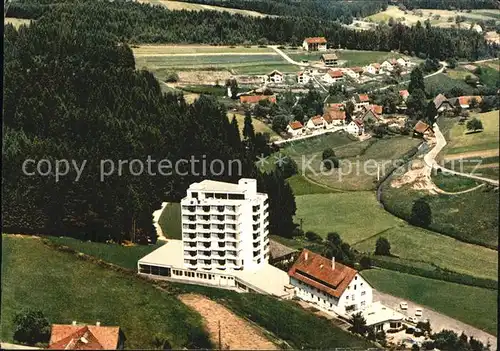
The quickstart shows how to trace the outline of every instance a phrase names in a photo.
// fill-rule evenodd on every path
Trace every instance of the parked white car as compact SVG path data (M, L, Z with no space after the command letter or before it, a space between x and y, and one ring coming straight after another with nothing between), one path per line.
M420 317L422 316L423 312L421 308L416 308L415 312L415 316Z
M403 301L401 302L400 303L400 309L402 310L406 310L408 309L408 305L407 302Z
M410 316L406 318L406 321L416 324L418 321L419 320L415 317Z

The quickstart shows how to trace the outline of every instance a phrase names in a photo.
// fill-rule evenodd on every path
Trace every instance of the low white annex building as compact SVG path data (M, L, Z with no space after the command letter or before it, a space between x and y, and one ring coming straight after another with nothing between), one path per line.
M187 196L181 200L182 232L182 240L169 239L167 243L138 261L138 273L159 279L163 279L203 285L208 285L240 291L252 291L269 294L285 298L289 295L287 288L288 284L288 274L268 264L269 255L268 220L268 194L257 193L257 183L255 179L240 179L237 184L207 180L192 184L187 191Z
M373 303L372 287L360 276L356 270L335 261L335 259L330 260L320 255L306 249L301 252L299 257L290 269L288 273L290 277L290 284L295 287L295 296L305 301L313 304L326 311L333 312L344 317L348 318L352 312L360 311L365 309Z
M373 303L366 308L361 311L362 316L365 318L367 327L373 327L375 332L386 331L390 329L393 330L399 330L403 328L403 322L406 316L401 313L383 305L378 301ZM357 313L355 312L350 315Z

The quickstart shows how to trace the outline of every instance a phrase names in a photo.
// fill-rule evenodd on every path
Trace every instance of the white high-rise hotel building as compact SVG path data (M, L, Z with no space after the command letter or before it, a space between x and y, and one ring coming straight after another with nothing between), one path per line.
M192 184L187 191L187 195L181 201L182 240L168 239L166 243L138 261L138 273L157 279L173 280L188 283L214 286L241 291L254 291L282 297L291 297L288 274L269 264L268 211L268 195L257 192L257 184L255 179L240 179L237 184L206 180Z
M269 252L268 225L268 201L267 194L257 193L257 184L255 179L240 179L238 184L227 183L207 180L192 184L187 191L187 196L181 200L183 256L184 267L206 270L254 270L268 262Z

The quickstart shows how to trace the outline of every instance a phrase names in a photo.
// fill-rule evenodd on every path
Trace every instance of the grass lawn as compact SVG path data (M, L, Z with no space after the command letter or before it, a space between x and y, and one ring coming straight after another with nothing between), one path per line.
M473 10L469 13L449 10L427 9L416 9L413 11L407 11L407 14L396 6L388 6L386 10L367 17L366 19L376 22L388 22L389 18L399 19L404 18L404 23L409 26L416 24L419 20L422 24L426 19L430 20L433 26L449 28L455 25L455 17L458 15L466 17L466 22L461 23L461 28L469 28L471 23L476 22L479 20L498 19L498 14L491 10ZM418 11L422 13L421 17L414 11ZM433 17L439 14L439 18ZM447 21L450 17L452 21Z
M217 55L215 53L201 56L185 56L181 55L171 56L135 56L136 68L144 68L151 71L169 70L178 71L197 69L198 70L231 70L238 74L265 74L275 69L285 72L297 72L297 67L286 62L279 55L271 53L264 53L256 55Z
M483 125L484 131L479 133L474 133L466 134L466 125L455 124L448 135L447 139L450 139L444 150L446 154L451 154L462 153L470 151L474 151L494 149L498 150L499 136L499 110L483 113L471 114L469 119L476 118L480 119Z
M497 252L488 248L464 243L447 236L409 225L404 221L390 214L381 207L376 200L375 193L366 191L350 192L296 196L297 210L295 222L299 223L302 218L303 231L313 231L324 237L329 232L338 232L343 240L352 245L360 251L373 253L378 236L386 237L391 244L393 254L397 255L404 259L418 260L434 264L442 268L473 276L497 279ZM444 211L448 207L441 205ZM296 243L300 247L304 243ZM471 221L463 220L464 224ZM495 213L491 211L490 218ZM473 226L469 224L472 230Z
M305 175L314 181L332 188L346 190L371 190L375 189L378 178L388 173L406 153L419 144L420 140L405 136L395 136L382 139L371 138L362 142L358 142L342 147L333 148L341 163L338 169L325 170L322 172L322 163L321 156L323 149L312 152L308 152L297 155L290 154L302 168Z
M158 222L164 234L167 238L178 239L182 238L181 210L180 203L168 203L159 218Z
M324 237L330 232L337 232L341 235L342 240L352 245L375 235L392 227L404 224L404 221L396 217L385 211L378 203L376 199L375 192L365 191L358 191L354 192L345 192L296 196L297 211L295 221L297 224L302 218L304 231L313 231Z
M483 330L493 335L497 335L497 295L498 291L447 282L431 279L380 269L362 270L362 276L376 289L389 294L413 301L428 307L434 310Z
M468 275L496 280L498 279L498 255L497 251L476 245L465 243L444 235L438 234L434 232L408 225L396 226L380 234L353 246L360 251L374 252L376 242L379 236L387 238L391 245L391 253L405 260L420 261L432 264L441 268Z
M303 175L297 174L287 179L288 183L291 187L294 194L296 196L311 194L323 194L335 192L339 192L337 190L329 188L313 183L303 176Z
M450 92L452 88L457 87L463 90L463 95L472 95L474 89L469 85L462 79L455 79L445 73L440 73L433 76L429 77L425 79L426 93L431 96L435 96L442 93ZM456 75L456 73L452 73L452 75Z
M7 17L6 17L4 21L4 24L12 24L16 29L20 27L22 25L29 25L32 20L28 19L19 18Z
M260 13L255 11L223 7L219 6L207 5L193 3L189 3L180 1L164 0L139 0L139 2L144 3L149 3L153 5L158 5L165 6L168 10L179 11L177 10L200 11L208 10L215 11L224 12L228 12L232 14L237 14L255 17L263 17L268 15Z
M397 58L402 57L402 55L388 52L380 51L347 50L340 50L335 52L340 60L346 60L345 67L360 66L365 66L371 63L375 63L376 62L381 63L386 60L393 58ZM293 60L298 61L304 60L313 61L319 61L322 53L307 53L302 51L292 50L284 50Z
M433 174L431 178L436 185L441 189L448 192L458 192L473 188L477 186L481 183L473 179L454 175L452 174L448 174L444 172L440 172L436 174Z
M262 48L255 46L246 47L244 46L222 46L200 45L146 45L137 45L132 48L134 56L138 57L143 56L150 56L170 54L168 55L177 54L175 55L189 54L207 54L230 53L251 53L274 54L274 51L270 48Z
M488 187L483 187L467 193L456 195L430 195L426 192L414 190L407 186L396 188L390 187L390 179L383 186L382 199L386 207L393 213L402 218L409 218L413 202L419 198L424 197L429 204L432 214L431 229L459 239L464 241L486 246L492 248L496 248L498 244L498 224L499 194Z
M224 305L237 314L250 320L289 343L293 349L328 349L356 347L363 349L374 346L367 341L334 326L331 321L316 316L300 307L293 301L279 300L267 295L249 293L243 294L225 290L199 286L173 284L188 292L192 292L205 295Z
M56 251L42 244L40 240L24 237L8 238L4 236L3 289L7 283L9 288L2 296L2 317L7 316L2 322L2 339L9 341L12 333L12 314L21 306L46 306L43 310L52 322L69 323L73 320L92 323L99 319L104 325L121 325L128 339L126 347L139 349L150 348L153 335L158 332L164 333L172 342L172 346L179 349L185 345L186 330L199 327L199 315L191 311L170 294L161 292L145 282L100 267L90 262L81 261L69 254ZM175 294L193 292L202 294L224 305L237 314L252 321L277 337L288 342L294 349L332 349L336 347L369 347L371 343L335 327L327 319L320 318L301 308L295 302L279 300L270 296L255 294L245 294L214 288L171 283ZM93 250L88 254L104 260L115 257L123 251L116 245L96 244L106 246L105 250ZM75 249L83 247L77 241L70 239L64 242ZM112 262L128 268L124 260ZM45 288L32 289L32 285ZM117 251L113 255L109 251ZM19 283L17 277L23 279Z
M255 118L252 118L252 124L256 133L259 132L265 134L269 134L270 138L270 141L275 141L283 139L265 123ZM226 113L230 121L231 121L234 114L238 123L238 127L240 131L241 136L243 135L244 121L244 115L237 113L230 112Z
M464 80L467 76L476 77L473 73L463 68L459 67L460 68L452 69L447 69L446 76L456 80Z
M171 343L173 348L179 349L188 346L189 335L201 332L206 341L208 337L202 330L201 316L192 311L173 296L155 288L149 283L128 275L101 267L91 262L80 260L72 255L54 250L43 244L40 239L29 237L16 237L2 235L3 245L2 272L1 336L3 341L11 342L14 328L13 321L15 314L28 308L39 309L47 316L51 323L69 324L74 320L79 322L93 324L99 320L103 325L120 326L125 333L127 348L137 349L154 348L153 338L156 333L164 334Z
M69 247L79 252L96 257L98 257L103 260L129 269L136 270L138 260L161 246L164 242L160 242L154 245L145 245L125 246L117 244L97 243L99 242L83 241L67 237L46 236L45 239L55 244Z

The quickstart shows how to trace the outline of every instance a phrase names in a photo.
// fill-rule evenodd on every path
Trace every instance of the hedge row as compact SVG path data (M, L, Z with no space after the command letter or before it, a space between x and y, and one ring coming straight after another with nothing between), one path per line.
M498 282L494 280L484 278L480 278L447 270L437 267L433 270L425 269L425 268L409 266L404 264L388 261L376 256L371 256L372 264L374 266L409 274L420 276L427 278L446 281L466 285L473 286L495 290L498 290Z

